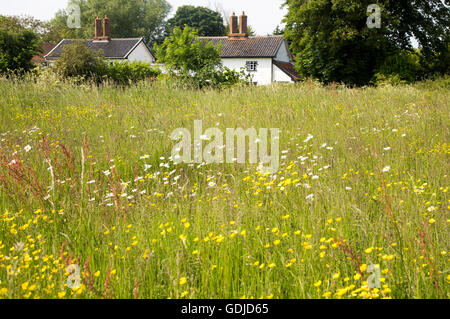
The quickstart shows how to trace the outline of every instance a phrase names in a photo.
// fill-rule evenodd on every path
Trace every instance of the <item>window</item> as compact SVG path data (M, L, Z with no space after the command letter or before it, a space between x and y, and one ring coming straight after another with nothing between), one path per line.
M246 67L248 72L256 72L257 70L258 62L256 61L247 61L246 63Z

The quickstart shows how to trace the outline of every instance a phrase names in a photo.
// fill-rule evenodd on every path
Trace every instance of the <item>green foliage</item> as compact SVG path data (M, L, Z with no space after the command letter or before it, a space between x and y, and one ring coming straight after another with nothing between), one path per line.
M284 35L284 28L281 28L278 24L273 32L273 35Z
M378 70L375 76L377 82L388 80L391 84L396 84L401 82L410 83L414 82L417 78L421 69L420 62L419 52L414 53L406 51L398 54L387 57L384 62Z
M154 68L153 69L149 63L133 61L134 62L114 62L108 65L106 69L107 69L106 76L114 82L118 84L125 85L131 82L136 82L148 79L156 78L162 72L158 69Z
M177 78L182 81L193 85L197 87L201 87L215 84L218 80L218 75L220 72L221 63L220 52L220 47L215 47L212 42L199 40L197 37L197 31L186 25L183 31L176 26L171 35L160 45L155 47L156 55L158 62L164 64L170 76Z
M139 37L143 36L146 43L151 43L156 41L162 36L164 29L164 20L170 11L170 4L165 0L148 0L144 1L140 0L71 0L70 2L80 6L81 14L81 29L68 29L67 24L68 13L64 10L59 10L50 23L55 29L59 31L61 38L81 38L85 39L94 37L94 20L96 16L102 17L107 14L111 21L111 33L112 37L122 38Z
M183 30L185 25L186 25L197 30L199 36L222 36L226 34L225 26L224 26L222 17L220 13L204 7L199 6L197 7L189 5L185 5L178 8L176 12L175 16L168 21L169 28L173 31L177 27Z
M62 54L56 61L54 67L55 71L61 76L65 78L75 78L92 79L95 81L100 81L105 74L106 76L107 63L100 51L94 51L87 47L83 42L79 41L79 42L64 46Z
M403 50L412 50L410 39L411 35L417 38L423 50L424 57L431 56L441 51L446 47L444 39L449 27L450 18L449 13L440 0L394 1L383 0L376 3L381 7L381 28L368 28L366 24L368 16L367 9L373 0L286 0L285 5L288 9L288 13L285 19L286 25L285 34L291 43L291 47L297 58L297 69L303 76L316 78L326 83L335 81L356 85L363 85L369 83L375 73L384 63L387 56L396 55Z
M219 78L219 85L222 87L227 87L244 84L245 85L251 83L252 81L253 76L245 71L245 68L241 68L241 70L240 71L236 71L228 68L229 67L223 67Z
M18 73L22 73L30 71L34 66L31 60L33 56L39 53L39 38L37 34L30 30L18 27L14 29L5 26L3 17L0 17L0 74L3 74L11 72Z

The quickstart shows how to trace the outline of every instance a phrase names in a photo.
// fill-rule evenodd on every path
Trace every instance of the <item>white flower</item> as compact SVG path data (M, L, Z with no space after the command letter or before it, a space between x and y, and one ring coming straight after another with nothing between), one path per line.
M391 147L387 147L383 149L386 151L391 150Z
M307 137L304 141L304 143L306 143L311 140L314 136L310 134L309 133Z
M88 181L87 184L91 184L95 183L95 180L90 180L92 181Z
M105 171L103 171L103 172L105 176L109 176L111 174L109 170Z
M211 182L208 183L209 188L210 187L213 187L217 184L215 183L211 181Z
M352 190L352 187L345 187L346 190Z
M383 168L383 172L389 172L391 168L390 166L387 166Z
M306 196L306 199L312 201L314 200L314 194L310 194Z
M25 152L29 152L32 148L30 145L26 145L24 148Z

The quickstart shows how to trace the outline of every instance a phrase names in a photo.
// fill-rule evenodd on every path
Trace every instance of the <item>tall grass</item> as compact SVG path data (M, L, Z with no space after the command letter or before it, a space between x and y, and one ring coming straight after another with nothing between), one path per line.
M127 88L80 86L57 82L15 81L0 79L0 298L387 298L448 298L450 277L448 272L449 216L448 182L449 154L449 88L445 81L424 83L413 86L367 88L323 87L315 83L196 91L169 88L159 83L144 83ZM168 137L175 128L185 127L192 131L194 120L203 120L203 128L281 128L280 147L282 153L280 172L271 176L258 174L256 165L174 165L169 159L174 142ZM381 266L381 287L369 289L367 268L373 264ZM66 268L73 263L81 270L81 289L69 289L67 279L75 276Z

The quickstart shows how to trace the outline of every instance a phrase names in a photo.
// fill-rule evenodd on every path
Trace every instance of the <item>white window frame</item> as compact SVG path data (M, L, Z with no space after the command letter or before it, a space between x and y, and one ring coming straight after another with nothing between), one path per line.
M249 72L257 72L258 65L259 65L258 61L246 61L246 70Z

